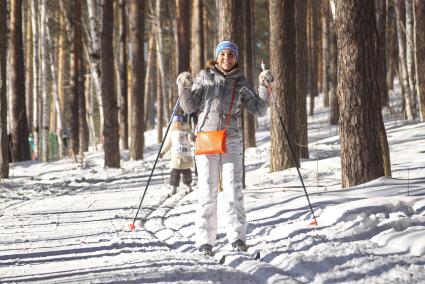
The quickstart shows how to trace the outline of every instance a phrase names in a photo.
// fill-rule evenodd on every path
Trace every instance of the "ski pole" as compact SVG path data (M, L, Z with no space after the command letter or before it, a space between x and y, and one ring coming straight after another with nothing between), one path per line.
M298 164L295 158L294 152L289 139L289 136L285 127L276 102L272 87L270 81L267 87L272 98L274 107L279 118L280 123L283 129L285 137L288 143L292 158L297 170L298 174L300 180L307 200L309 205L310 210L312 214L314 221L311 222L310 225L318 225L311 203L301 174L299 169ZM261 68L264 72L265 68L265 64L263 60L261 62Z
M130 225L129 223L130 231L132 231L135 229L135 225L134 225L141 207L143 201L145 196L152 177L154 171L157 163L160 156L161 151L165 142L165 140L169 131L174 116L178 106L179 105L180 97L179 97L175 105L170 119L163 139L162 141L159 149L153 166L142 196L142 197L139 204L138 209L132 223Z

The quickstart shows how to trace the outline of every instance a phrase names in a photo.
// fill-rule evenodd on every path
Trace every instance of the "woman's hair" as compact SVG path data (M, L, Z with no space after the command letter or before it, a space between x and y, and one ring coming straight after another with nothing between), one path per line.
M205 70L206 69L210 67L213 67L217 64L219 63L215 60L208 60L205 66Z
M215 66L215 65L219 63L215 60L208 60L205 66L205 69L211 68ZM236 68L239 68L239 64L240 63L236 62L232 69L232 70Z

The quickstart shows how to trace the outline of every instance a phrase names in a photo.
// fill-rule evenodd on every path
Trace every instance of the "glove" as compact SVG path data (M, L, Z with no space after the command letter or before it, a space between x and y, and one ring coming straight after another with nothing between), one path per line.
M259 84L260 84L267 87L274 81L274 78L270 70L265 70L261 72L259 76Z
M190 73L185 71L179 74L176 80L177 85L182 88L186 89L190 89L191 88L193 84L193 80Z

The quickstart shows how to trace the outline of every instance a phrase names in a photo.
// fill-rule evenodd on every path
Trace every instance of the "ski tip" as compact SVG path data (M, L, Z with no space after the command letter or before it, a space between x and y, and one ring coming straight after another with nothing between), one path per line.
M227 256L223 255L220 260L219 263L220 264L224 264L225 262L226 257Z
M260 260L261 257L260 252L257 252L255 255L254 259L256 260Z
M129 225L130 231L134 231L135 227L134 223L130 224Z
M318 224L316 219L314 219L311 223L310 221L310 225L312 225L317 226Z

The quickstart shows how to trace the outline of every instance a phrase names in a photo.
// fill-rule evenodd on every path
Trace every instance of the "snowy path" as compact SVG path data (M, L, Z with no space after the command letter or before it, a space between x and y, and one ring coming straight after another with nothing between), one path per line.
M248 220L247 241L251 252L261 252L261 261L256 261L244 256L228 255L225 265L219 265L215 259L202 256L197 253L193 241L196 204L196 190L188 195L181 191L168 199L168 187L163 184L161 169L156 170L136 224L136 232L130 232L128 226L132 222L150 170L156 148L150 148L145 161L128 161L125 157L122 169L103 169L102 155L94 153L87 156L83 168L68 160L46 163L21 163L14 167L14 179L0 184L0 283L156 283L166 282L189 283L378 283L425 283L425 277L425 150L425 122L420 124L391 127L388 132L392 154L394 178L383 178L346 190L339 189L339 160L334 155L337 141L336 137L325 137L318 142L316 154L321 160L313 158L303 161L301 170L320 224L316 227L310 226L311 216L295 170L291 169L276 173L268 173L267 151L269 146L266 131L258 134L259 141L264 140L260 147L247 151L247 188L244 192ZM216 249L220 253L229 250L223 227L219 227ZM320 165L320 185L315 170Z

